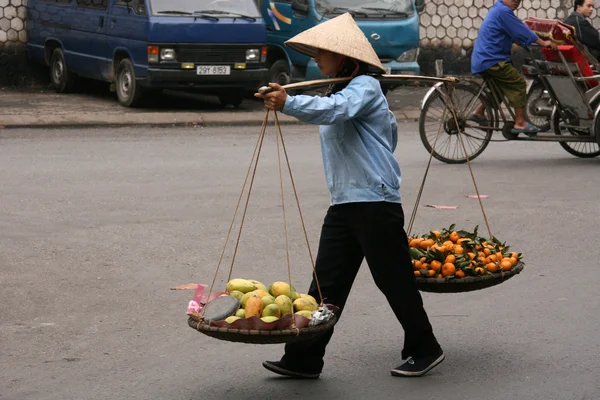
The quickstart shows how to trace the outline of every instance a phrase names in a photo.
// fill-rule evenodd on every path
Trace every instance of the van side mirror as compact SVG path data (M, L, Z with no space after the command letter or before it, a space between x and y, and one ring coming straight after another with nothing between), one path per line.
M415 0L415 6L418 13L420 13L424 10L425 4L424 0Z
M291 7L291 9L295 11L300 13L307 14L309 13L309 0L292 0Z

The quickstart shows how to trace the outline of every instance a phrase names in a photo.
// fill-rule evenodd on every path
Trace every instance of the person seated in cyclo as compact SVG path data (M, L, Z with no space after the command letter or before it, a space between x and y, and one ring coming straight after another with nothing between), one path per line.
M528 45L535 43L544 47L551 47L556 49L556 45L550 41L540 39L533 31L517 18L514 12L520 4L520 0L498 0L487 14L482 24L474 46L471 63L472 74L480 74L485 78L489 78L494 81L508 99L510 106L515 109L515 124L511 131L513 134L524 133L528 135L535 135L541 130L524 119L524 110L527 100L525 79L511 64L511 49L513 42ZM480 125L487 125L484 105L480 104L468 118Z
M594 0L574 0L574 10L563 22L574 27L575 29L577 39L586 46L592 55L598 60L600 59L600 34L586 18L590 17L594 8Z

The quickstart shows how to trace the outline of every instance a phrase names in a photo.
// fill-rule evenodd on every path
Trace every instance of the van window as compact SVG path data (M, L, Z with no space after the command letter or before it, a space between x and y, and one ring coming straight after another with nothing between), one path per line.
M77 0L77 6L83 8L90 8L95 9L106 10L108 6L108 0Z
M356 12L355 17L378 17L384 15L399 19L406 18L414 14L412 0L375 0L371 2L363 0L315 0L316 7L317 11L323 15L338 15L347 12Z
M223 11L223 16L216 13L211 13L211 16L219 17L232 18L226 13L236 13L251 17L258 18L261 16L254 1L255 0L165 0L150 0L150 6L153 15L178 16L174 11L180 11L183 15L203 11ZM160 13L167 11L169 13Z
M129 7L131 7L137 15L146 15L147 13L145 2L144 0L134 0L129 3ZM117 0L115 4L121 6L127 7L128 5L125 1L121 0Z

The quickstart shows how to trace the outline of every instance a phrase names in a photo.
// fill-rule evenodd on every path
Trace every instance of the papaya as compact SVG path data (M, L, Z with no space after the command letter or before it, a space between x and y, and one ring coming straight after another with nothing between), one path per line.
M262 317L262 312L264 307L261 298L257 296L250 296L246 302L245 311L246 319L254 316L258 317Z
M245 279L236 278L229 281L226 286L226 290L230 293L235 290L239 291L243 293L247 293L256 290L256 286L251 282Z
M276 298L275 303L279 308L282 316L293 313L293 306L292 302L289 297L288 297L284 295L281 295Z
M245 307L248 299L253 296L261 298L260 297L255 291L253 291L251 292L245 293L240 300L241 306L241 307Z

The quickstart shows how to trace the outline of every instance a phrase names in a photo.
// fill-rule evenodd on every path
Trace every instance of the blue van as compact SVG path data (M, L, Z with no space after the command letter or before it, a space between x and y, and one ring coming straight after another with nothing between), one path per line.
M241 103L247 91L255 91L268 74L267 67L266 27L254 0L29 0L27 22L29 59L49 65L51 83L58 92L66 92L72 87L77 76L110 82L122 106L135 106L144 95L166 89L192 91L216 94L222 103L237 106Z
M314 60L285 46L284 42L299 33L327 20L347 12L351 13L359 26L373 46L388 74L399 74L416 75L421 72L417 61L420 46L418 13L424 9L424 0L361 0L256 0L267 25L268 58L267 65L270 69L269 80L281 84L323 78Z

